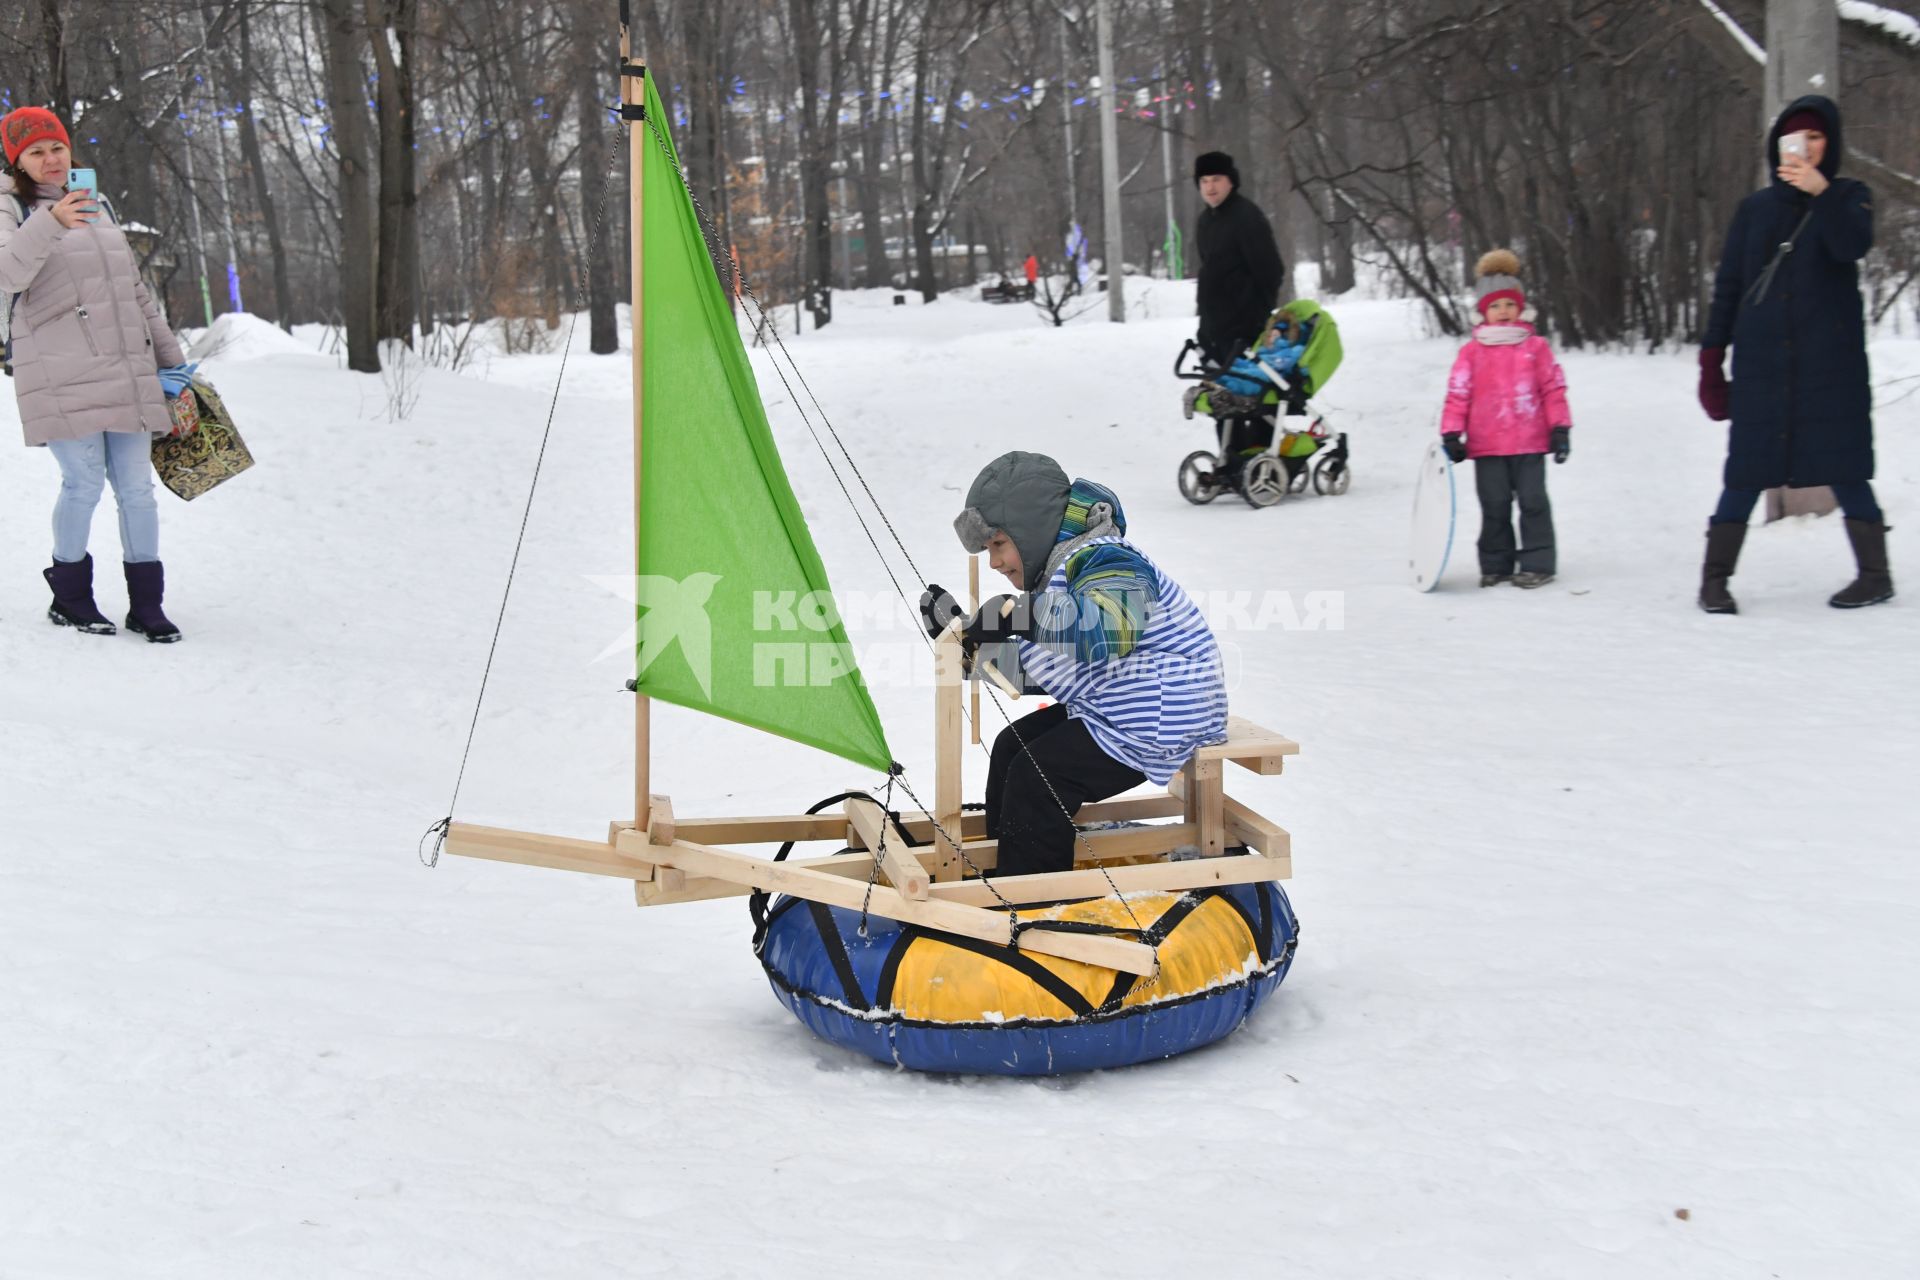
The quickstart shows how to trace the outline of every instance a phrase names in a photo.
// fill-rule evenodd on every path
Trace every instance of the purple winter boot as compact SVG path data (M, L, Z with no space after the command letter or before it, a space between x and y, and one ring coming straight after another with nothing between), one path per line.
M52 590L53 602L48 611L49 620L59 626L73 627L86 634L101 635L115 635L117 629L98 609L93 599L92 586L94 563L89 554L79 562L62 562L56 559L42 574Z
M152 643L172 643L182 639L181 632L166 616L161 608L164 591L164 570L160 561L144 562L123 562L129 597L129 612L125 622L129 631L143 635Z

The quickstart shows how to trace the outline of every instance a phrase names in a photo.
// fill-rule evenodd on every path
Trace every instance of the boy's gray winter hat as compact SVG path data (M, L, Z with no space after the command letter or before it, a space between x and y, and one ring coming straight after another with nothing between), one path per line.
M1005 533L1021 555L1025 590L1035 590L1035 578L1042 574L1064 518L1071 485L1068 476L1055 460L1044 455L1014 451L993 460L979 473L967 493L967 506L952 523L962 545L970 554L984 551L995 529Z

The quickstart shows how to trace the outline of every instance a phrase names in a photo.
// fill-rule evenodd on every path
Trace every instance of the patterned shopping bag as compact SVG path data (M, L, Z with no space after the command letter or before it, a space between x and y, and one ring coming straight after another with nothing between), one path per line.
M190 387L198 424L182 435L154 437L151 460L163 485L184 500L191 500L254 465L254 459L217 392L203 378L196 376ZM183 424L185 411L177 407L173 409L176 425Z

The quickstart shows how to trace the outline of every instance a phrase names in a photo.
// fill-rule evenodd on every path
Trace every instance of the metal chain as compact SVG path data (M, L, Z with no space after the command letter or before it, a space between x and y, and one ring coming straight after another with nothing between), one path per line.
M890 830L893 822L893 791L898 775L890 771L885 793L885 797L881 805L882 819L878 846L872 851L872 862L861 907L858 934L863 939L868 936L868 919L871 896L879 876Z

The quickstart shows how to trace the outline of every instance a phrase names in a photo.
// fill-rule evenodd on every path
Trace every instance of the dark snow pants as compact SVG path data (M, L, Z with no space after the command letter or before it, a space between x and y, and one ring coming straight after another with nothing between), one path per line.
M1476 488L1482 512L1482 524L1477 546L1482 574L1512 574L1516 568L1522 572L1554 573L1556 569L1555 536L1545 477L1546 454L1525 454L1474 458ZM1511 511L1516 499L1520 510L1520 543L1516 549Z
M1020 718L999 734L992 747L986 790L986 833L999 842L996 876L1070 870L1074 864L1075 831L1071 816L1085 803L1117 795L1146 781L1144 774L1110 757L1099 747L1081 720L1071 718L1063 705L1056 704Z

